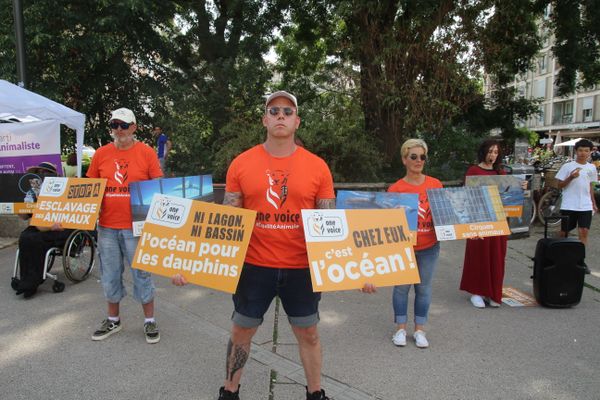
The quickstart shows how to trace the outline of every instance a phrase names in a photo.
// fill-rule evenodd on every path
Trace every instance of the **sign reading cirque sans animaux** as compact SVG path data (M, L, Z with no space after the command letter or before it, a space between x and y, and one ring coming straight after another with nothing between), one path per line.
M315 292L344 290L360 288L366 283L372 283L379 287L420 282L419 274L409 232L408 223L403 209L337 210L332 209L302 210L303 222L313 288Z
M188 282L234 294L238 283L256 215L255 211L156 193L153 197L141 234L132 265L132 267L160 275L170 277L178 273L183 275Z

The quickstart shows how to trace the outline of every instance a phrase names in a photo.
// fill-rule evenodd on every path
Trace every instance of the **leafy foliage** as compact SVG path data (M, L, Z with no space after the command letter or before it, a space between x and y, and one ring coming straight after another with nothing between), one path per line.
M29 88L87 115L86 139L95 146L110 140L106 123L110 110L125 105L138 115L140 139L150 141L150 126L160 124L174 141L169 166L178 174L214 173L217 181L223 178L228 164L236 154L264 140L264 129L260 123L264 94L281 87L294 93L300 100L301 127L298 133L306 147L327 160L337 181L394 180L400 175L399 145L408 137L421 137L429 143L431 154L430 172L449 179L462 176L464 163L472 161L478 141L492 129L500 130L508 142L523 135L514 124L538 111L538 103L518 98L508 86L516 74L529 70L542 43L537 31L540 23L546 23L557 38L553 49L561 67L558 83L560 95L600 81L600 8L595 0L411 0L389 1L363 0L306 0L302 2L246 0L220 1L168 0L154 3L142 0L115 0L55 2L42 0L24 3ZM14 31L11 0L0 0L0 19L11 22L0 25L0 78L16 82ZM490 76L495 89L489 98L483 97L483 70ZM273 45L279 57L272 65L264 57ZM547 4L554 6L548 22L540 19ZM75 137L64 132L64 147L72 145Z
M168 49L168 38L175 29L172 18L174 11L174 2L149 2L141 0L116 1L82 1L62 2L59 7L55 1L41 0L24 3L24 13L29 89L86 114L87 120L86 135L89 141L96 144L110 140L106 123L110 110L119 107L132 108L142 125L150 120L149 109L159 113L164 103L163 93L167 84L168 70L161 61ZM14 30L13 23L0 24L0 78L16 81ZM13 22L11 0L0 0L0 19Z
M319 64L314 61L314 54L321 56L320 64L326 56L338 60L338 64L357 66L359 73L358 83L366 131L379 140L387 161L393 164L400 146L405 139L416 136L434 140L445 134L454 123L482 103L480 82L482 67L498 75L498 84L502 86L517 73L528 69L540 45L535 20L540 11L529 2L518 0L496 1L452 1L406 0L397 2L361 1L348 0L333 3L317 0L293 7L293 22L297 27L292 32L293 38L313 58L297 60L283 54L289 71L301 70L312 77L309 68ZM515 126L511 115L510 122L499 125L487 124L486 128ZM517 102L508 104L512 109L527 110L526 105ZM504 94L500 93L496 103L506 105ZM338 40L323 40L324 37L333 37Z
M558 95L562 96L573 92L580 87L589 87L600 81L600 24L600 9L597 1L589 0L555 0L551 2L547 0L543 4L552 4L551 25L554 29L556 37L556 42L552 49L561 67L557 78ZM578 82L578 72L582 74Z

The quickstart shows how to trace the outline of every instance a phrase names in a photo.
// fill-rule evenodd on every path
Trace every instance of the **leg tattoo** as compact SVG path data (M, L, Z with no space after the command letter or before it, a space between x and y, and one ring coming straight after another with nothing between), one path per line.
M249 347L249 345L233 345L231 338L228 343L227 349L226 370L226 379L230 381L232 380L235 373L239 370L243 368L248 358L249 352L245 347Z

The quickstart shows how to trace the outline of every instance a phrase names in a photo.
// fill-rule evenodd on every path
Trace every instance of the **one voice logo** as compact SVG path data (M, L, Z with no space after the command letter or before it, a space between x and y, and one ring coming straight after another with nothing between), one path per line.
M161 195L155 195L152 202L150 211L148 214L148 221L156 224L173 228L177 228L183 226L186 222L191 204L191 201L185 199Z
M348 229L344 210L330 210L326 211L320 210L302 210L302 213L304 221L304 227L306 240L314 242L323 241L334 241L346 239L348 233Z
M40 195L42 195L54 197L58 197L62 195L65 191L67 186L67 178L56 177L52 178L46 177L43 182L42 187L40 191Z

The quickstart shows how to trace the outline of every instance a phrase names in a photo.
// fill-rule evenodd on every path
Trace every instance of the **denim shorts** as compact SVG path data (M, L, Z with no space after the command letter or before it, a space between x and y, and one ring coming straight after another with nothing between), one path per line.
M128 265L132 275L133 281L133 296L135 300L143 304L150 303L154 298L154 286L151 275L149 272L131 268L131 264L133 259L139 238L133 236L132 230L128 229L115 229L98 226L98 237L99 263L101 276L101 280L105 297L109 303L119 303L121 299L125 297L127 293L123 282L123 274L126 264Z
M321 293L313 292L309 268L297 269L269 268L245 263L241 274L236 293L233 295L234 309L232 320L236 325L246 328L253 328L262 324L264 315L268 309L274 297L278 295L291 325L303 328L313 326L319 322L318 304L321 298Z

